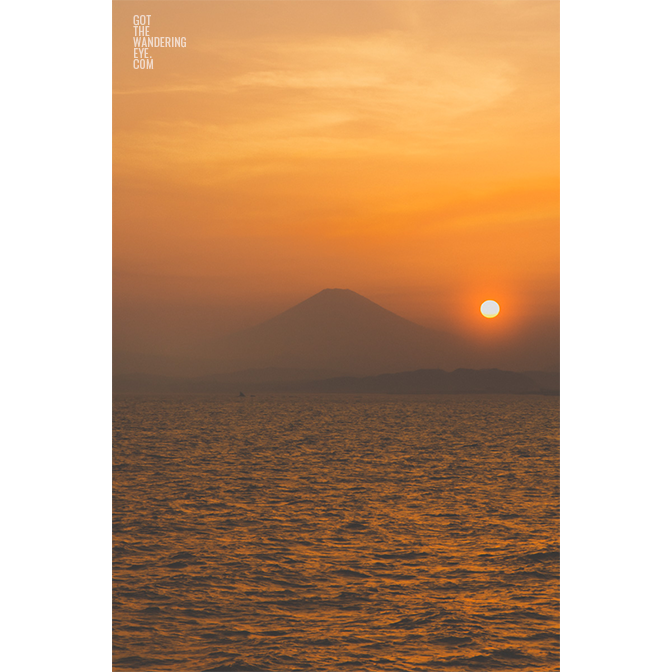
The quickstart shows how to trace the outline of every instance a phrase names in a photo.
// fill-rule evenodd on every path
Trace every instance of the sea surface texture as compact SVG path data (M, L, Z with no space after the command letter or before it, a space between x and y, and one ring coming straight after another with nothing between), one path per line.
M316 670L559 670L559 482L559 397L528 395L364 396L276 396L115 397L114 419L114 669L174 672Z

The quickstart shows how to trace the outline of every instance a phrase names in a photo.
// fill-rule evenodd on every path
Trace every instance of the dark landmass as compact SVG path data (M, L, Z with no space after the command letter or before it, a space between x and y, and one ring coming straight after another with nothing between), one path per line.
M114 376L114 393L156 394L167 393L218 393L237 394L242 391L246 394L265 393L367 393L390 394L444 394L477 393L532 394L559 394L559 374L540 372L521 373L496 369L459 369L449 372L439 369L425 369L373 376L359 377L347 376L320 378L320 371L267 369L238 372L228 375L222 374L205 378L192 379L145 375Z
M342 377L293 385L296 390L318 392L412 394L488 393L511 393L522 394L551 392L524 374L496 369L477 370L471 369L457 369L451 372L438 369L423 369L361 378L349 377Z

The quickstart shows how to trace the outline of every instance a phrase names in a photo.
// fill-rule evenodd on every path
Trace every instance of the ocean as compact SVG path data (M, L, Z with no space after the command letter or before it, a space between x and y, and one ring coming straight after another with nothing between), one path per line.
M113 647L114 669L175 672L317 670L559 670L559 397L532 395L454 395L432 396L319 395L195 396L116 396L114 403L114 578Z

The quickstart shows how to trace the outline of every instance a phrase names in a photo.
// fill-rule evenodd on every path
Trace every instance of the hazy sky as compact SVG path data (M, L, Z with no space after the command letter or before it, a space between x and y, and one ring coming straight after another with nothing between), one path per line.
M557 362L559 294L559 3L527 1L244 1L214 2L114 2L114 193L115 345L121 350L175 352L200 340L260 322L327 287L349 288L422 325L463 333L483 340L502 339L539 352L539 367ZM151 36L186 36L187 48L153 48L154 70L133 70L133 14L151 14ZM484 299L497 299L503 310L495 320L482 319L477 308Z

